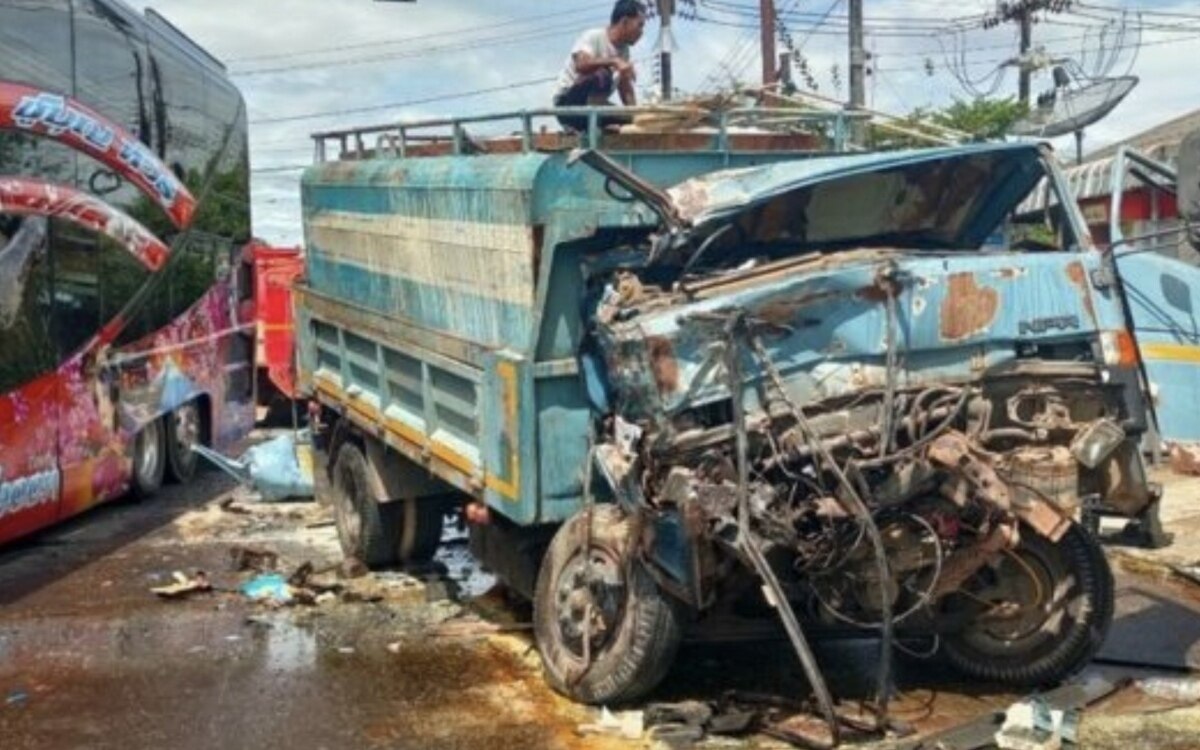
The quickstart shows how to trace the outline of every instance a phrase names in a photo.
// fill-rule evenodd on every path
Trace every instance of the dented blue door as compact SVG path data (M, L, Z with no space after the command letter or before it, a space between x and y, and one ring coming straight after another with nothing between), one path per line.
M1110 217L1111 249L1123 286L1152 398L1155 403L1160 437L1166 441L1200 442L1200 266L1194 260L1194 254L1180 251L1182 239L1178 234L1169 232L1133 237L1125 237L1120 221L1122 201L1130 168L1136 168L1143 177L1160 179L1164 188L1173 188L1176 176L1172 168L1124 148L1114 157Z

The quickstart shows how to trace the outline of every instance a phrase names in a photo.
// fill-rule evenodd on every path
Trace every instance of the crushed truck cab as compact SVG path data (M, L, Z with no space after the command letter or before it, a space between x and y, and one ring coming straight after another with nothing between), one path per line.
M380 132L376 149L346 148L348 134L336 134L347 157L311 167L302 180L308 275L296 294L302 389L317 399L343 548L375 565L431 555L445 509L465 506L475 553L513 587L534 599L536 635L550 684L576 699L597 703L631 700L653 688L668 668L685 629L776 616L807 672L835 739L838 725L806 633L865 632L882 636L879 709L886 709L891 643L895 637L932 638L950 662L969 675L1018 684L1040 684L1079 669L1098 648L1112 614L1112 577L1086 521L1101 513L1147 518L1156 506L1137 445L1151 418L1112 260L1094 249L1074 203L1060 200L1032 219L1016 208L1044 179L1062 196L1062 179L1048 150L1032 144L989 144L868 154L820 154L818 136L739 141L729 128L682 147L669 136L586 136L583 151L550 150L526 119L520 136L479 144L455 122L450 139L411 145L408 132ZM836 138L843 122L809 129Z

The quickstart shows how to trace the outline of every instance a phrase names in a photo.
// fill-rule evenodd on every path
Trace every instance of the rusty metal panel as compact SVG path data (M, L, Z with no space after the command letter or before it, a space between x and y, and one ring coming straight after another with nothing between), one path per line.
M304 179L304 218L308 259L308 283L318 292L429 328L489 345L500 345L530 328L534 295L532 192L537 173L547 157L536 154L500 157L387 160L325 164L309 170Z
M813 260L789 261L710 283L687 299L679 294L670 306L658 302L628 323L609 326L607 353L609 375L626 392L642 394L639 410L646 414L658 408L669 411L728 398L723 372L710 361L710 338L699 319L720 309L743 308L764 325L763 344L784 375L792 397L804 404L882 387L886 376L886 297L878 279L890 267L899 279L897 349L903 354L897 382L901 388L977 379L983 372L1017 360L1019 347L1068 340L1094 341L1100 331L1122 328L1120 307L1105 301L1091 286L1087 272L1099 266L1100 256L1076 253L926 255L870 252ZM747 405L757 404L757 388L747 385ZM752 382L759 377L749 361L745 363Z

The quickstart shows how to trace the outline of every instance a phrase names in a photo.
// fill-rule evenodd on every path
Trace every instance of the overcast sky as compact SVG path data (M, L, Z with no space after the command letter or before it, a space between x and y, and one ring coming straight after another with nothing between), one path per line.
M418 0L414 3L367 0L151 0L147 3L227 64L248 105L251 124L255 234L273 243L300 243L298 170L280 171L312 160L308 133L322 129L549 105L553 85L549 82L521 85L557 75L575 36L586 28L605 25L612 4L607 0ZM1128 0L1097 0L1060 23L1036 25L1033 38L1052 54L1071 56L1090 68L1103 49L1114 55L1110 75L1132 71L1142 82L1112 115L1087 131L1086 148L1095 148L1200 107L1200 77L1194 73L1200 50L1200 2L1132 2ZM898 114L972 97L962 78L984 93L997 84L996 95L1016 94L1016 73L1010 69L997 81L997 65L1016 50L1016 29L1010 25L985 31L969 18L995 6L987 0L866 0L867 44L875 69L868 81L868 105ZM757 80L761 69L754 31L739 26L754 23L744 10L758 6L756 0L705 0L704 21L676 18L676 86L686 92L710 90L719 83L709 76L725 67L718 79ZM821 94L846 97L845 2L824 0L776 0L795 45L803 51ZM654 84L652 58L660 27L654 21L635 51L642 86ZM499 89L493 93L361 112L276 122L282 118L430 99L482 89ZM1196 16L1145 15L1141 21L1158 27L1136 34L1133 14L1122 37L1116 6ZM965 16L962 33L933 34L929 26ZM1042 74L1034 79L1034 93L1050 86ZM1064 150L1073 149L1069 138L1055 145Z

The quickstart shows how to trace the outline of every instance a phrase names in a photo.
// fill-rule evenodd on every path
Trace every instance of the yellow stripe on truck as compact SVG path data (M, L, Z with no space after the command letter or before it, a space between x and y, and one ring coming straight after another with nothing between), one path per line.
M1142 343L1140 347L1143 358L1149 360L1200 364L1200 346L1192 345L1164 343Z

